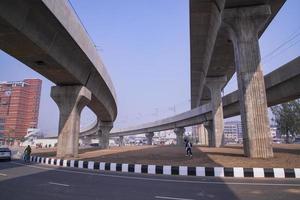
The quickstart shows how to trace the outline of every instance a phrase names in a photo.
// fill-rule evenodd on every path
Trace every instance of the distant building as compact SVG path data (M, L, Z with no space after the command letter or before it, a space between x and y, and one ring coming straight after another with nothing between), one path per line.
M38 119L40 99L42 81L39 79L26 79L22 81L18 81L0 82L0 139L4 140L6 138L20 139L26 135L28 128L37 128L38 124Z
M228 143L242 143L243 141L243 133L241 121L230 121L224 123L224 134L225 144ZM270 128L270 137L274 139L275 137L276 139L276 134L277 130L276 127L272 126Z
M276 126L271 126L270 129L270 131L272 138L276 138L277 136L277 130Z
M242 143L243 139L243 137L242 126L241 121L229 121L224 123L224 139L225 143Z
M25 140L31 140L40 138L44 138L44 136L40 129L34 128L29 128L28 130L27 128L27 133L24 137Z
M47 148L56 147L57 145L57 137L50 137L46 138L28 138L23 142L19 145L22 146L26 147L28 145L33 146L31 147L42 148Z
M167 130L163 131L157 132L154 134L153 140L153 144L157 145L162 144L167 145L171 144L175 144L176 142L176 133L175 135L174 130Z

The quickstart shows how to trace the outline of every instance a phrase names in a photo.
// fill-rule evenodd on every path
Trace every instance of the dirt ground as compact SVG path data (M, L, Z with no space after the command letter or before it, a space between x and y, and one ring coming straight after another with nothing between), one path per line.
M174 165L195 166L202 166L213 167L217 166L232 167L267 167L300 168L300 144L274 144L274 158L266 159L251 159L244 156L242 146L228 146L221 148L212 148L196 146L192 147L193 154L193 158L191 159L185 156L185 151L183 147L171 146L137 146L115 147L105 150L100 150L96 148L81 150L78 159L83 160L89 160L108 162L138 164ZM41 150L37 149L33 151L34 155L54 157L55 155L55 149L51 149Z

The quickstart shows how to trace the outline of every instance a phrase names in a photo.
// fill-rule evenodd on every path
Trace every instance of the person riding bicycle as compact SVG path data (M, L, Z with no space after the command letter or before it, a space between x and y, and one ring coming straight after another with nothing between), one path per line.
M30 162L31 148L29 144L24 151L24 161L26 162Z

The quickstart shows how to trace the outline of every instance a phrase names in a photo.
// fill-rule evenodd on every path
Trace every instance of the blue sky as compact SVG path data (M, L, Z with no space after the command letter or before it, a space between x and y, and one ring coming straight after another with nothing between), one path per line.
M115 126L120 127L125 127L154 120L173 115L189 109L190 89L189 26L189 9L188 0L128 0L124 1L116 0L71 0L72 5L95 44L111 77L115 87L118 99L118 116ZM260 39L261 52L263 59L263 73L268 73L296 57L300 55L300 11L300 0L288 0ZM50 88L53 84L43 77L13 58L0 51L0 64L1 68L0 81L9 80L21 80L25 78L41 78L43 81L39 122L39 127L46 133L52 134L57 133L58 119L58 108L50 97ZM85 108L82 115L82 124L87 125L93 121L94 115ZM237 89L236 80L233 78L225 89L225 94ZM275 54L271 51L284 44Z

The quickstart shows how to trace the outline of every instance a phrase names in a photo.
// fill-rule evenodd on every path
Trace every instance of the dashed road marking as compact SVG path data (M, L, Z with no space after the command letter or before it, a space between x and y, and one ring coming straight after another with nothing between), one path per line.
M7 174L0 173L0 176L7 176Z
M176 200L195 200L193 199L179 198L174 197L162 196L155 196L156 199L163 199Z
M56 185L60 186L69 187L70 185L59 183L51 182L47 182L52 185Z
M152 181L169 182L197 184L201 184L222 185L238 185L259 186L275 186L296 187L300 187L300 184L292 184L286 183L288 184L282 183L261 183L241 182L234 182L214 181L208 181L188 180L181 180L167 179L153 178L139 177L131 176L119 175L103 174L88 172L80 171L76 171L64 169L59 169L51 167L37 166L27 165L15 162L12 162L15 164L38 169L50 170L60 172L70 173L77 174L82 174L94 176L109 177L115 178L130 179L135 180Z

